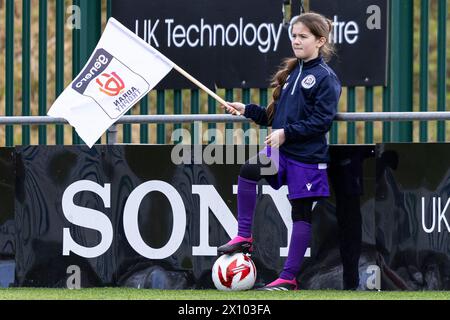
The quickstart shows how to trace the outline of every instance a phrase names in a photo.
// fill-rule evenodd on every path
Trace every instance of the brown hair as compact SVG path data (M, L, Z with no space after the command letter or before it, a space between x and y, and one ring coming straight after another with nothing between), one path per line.
M332 22L321 14L312 12L308 12L295 17L291 22L291 26L292 26L298 23L303 23L311 32L316 38L324 37L326 40L325 44L318 51L327 63L335 53L334 47L329 41L332 29ZM271 87L275 88L273 92L273 100L269 105L266 110L269 122L270 125L273 120L275 109L275 104L278 100L281 94L282 87L283 87L289 74L294 70L298 62L297 58L289 58L284 60L281 66L272 79Z

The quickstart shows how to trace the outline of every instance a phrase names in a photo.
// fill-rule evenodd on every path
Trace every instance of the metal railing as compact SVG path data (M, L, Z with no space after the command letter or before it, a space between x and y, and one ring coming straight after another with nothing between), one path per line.
M252 121L242 116L220 115L209 114L205 115L198 114L194 115L178 115L127 115L123 116L112 126L108 130L108 135L107 144L113 144L117 143L117 124L164 124L171 123L175 124L201 122L208 123L242 123L248 125L242 129L245 130L249 128L248 124ZM409 121L443 121L450 120L450 112L373 112L369 113L365 112L354 112L350 113L338 113L334 121L341 122L348 122L363 121L367 122L382 121L396 122ZM45 116L0 116L0 125L54 125L69 124L64 118L56 118Z

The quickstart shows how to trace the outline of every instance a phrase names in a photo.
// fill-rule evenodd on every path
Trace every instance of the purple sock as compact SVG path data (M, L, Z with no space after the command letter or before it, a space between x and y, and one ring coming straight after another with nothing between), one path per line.
M301 265L307 248L309 244L311 236L311 224L303 221L298 221L293 223L293 226L290 244L287 259L284 266L282 273L280 274L280 278L288 280L291 280L296 278L300 270Z
M238 235L242 237L247 238L251 237L251 233L253 217L254 212L256 204L256 188L257 182L251 180L245 179L239 176L238 179L238 193L237 197L238 207Z

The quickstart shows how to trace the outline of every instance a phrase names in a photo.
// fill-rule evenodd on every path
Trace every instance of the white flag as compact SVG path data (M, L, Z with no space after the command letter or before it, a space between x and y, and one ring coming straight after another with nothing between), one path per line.
M105 131L162 80L170 71L175 64L120 23L115 18L110 18L102 35L96 47L87 64L71 84L61 93L48 112L48 116L65 118L76 130L78 134L88 146L92 147Z

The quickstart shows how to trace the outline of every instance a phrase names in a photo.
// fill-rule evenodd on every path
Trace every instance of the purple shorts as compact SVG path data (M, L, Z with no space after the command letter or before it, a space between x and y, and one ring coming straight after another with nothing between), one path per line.
M289 200L301 198L318 197L326 197L330 196L327 171L327 164L306 164L288 158L277 149L266 148L259 154L269 157L278 170L277 175L266 175L265 178L272 188L277 190L284 185L288 185L288 198Z

